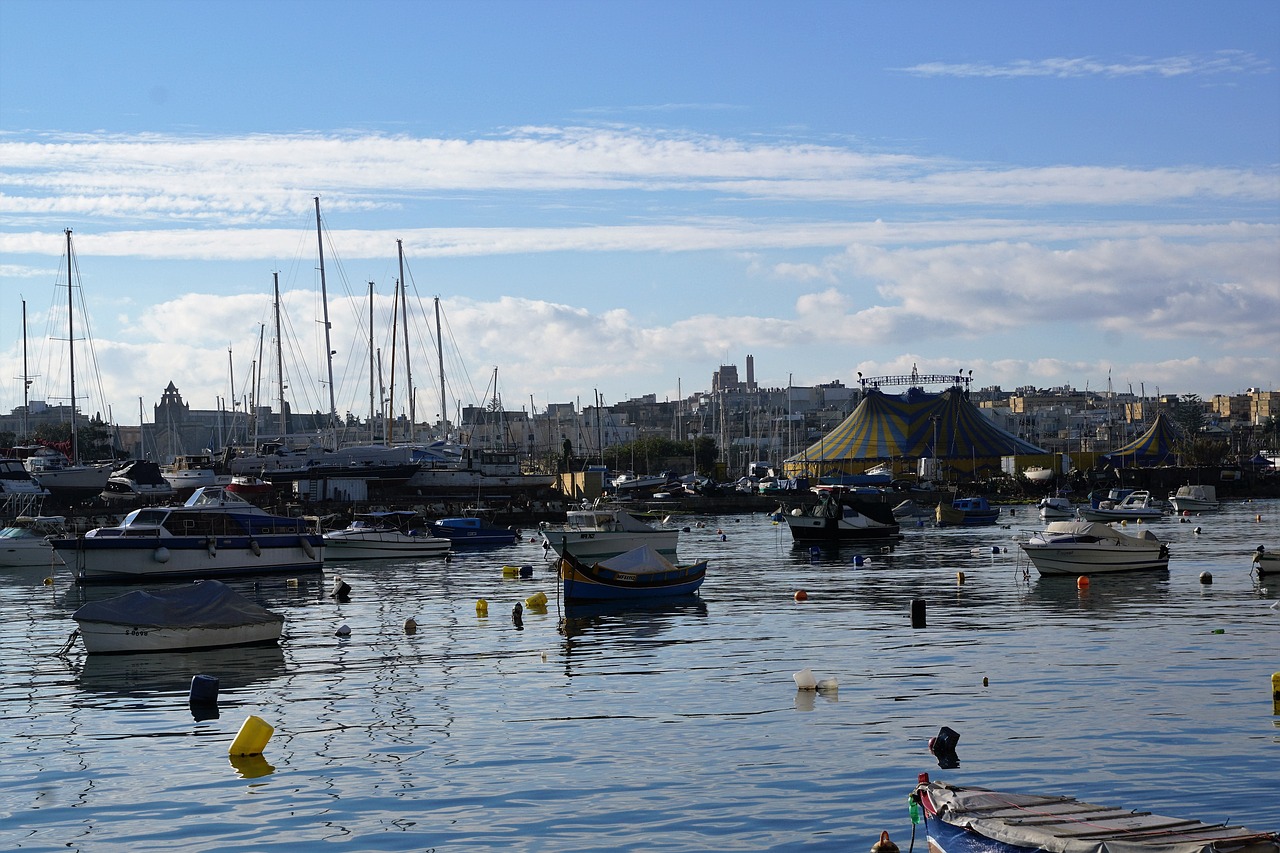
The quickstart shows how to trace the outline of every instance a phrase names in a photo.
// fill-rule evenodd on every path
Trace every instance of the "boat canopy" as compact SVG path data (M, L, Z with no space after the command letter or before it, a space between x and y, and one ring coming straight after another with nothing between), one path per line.
M1139 541L1160 541L1151 530L1145 530L1135 536L1123 533L1110 525L1102 522L1080 521L1055 521L1048 524L1044 532L1044 536L1058 535L1080 537L1089 537L1101 540L1108 540L1119 543Z
M674 571L678 568L661 554L647 544L601 561L596 565L617 573L638 575L653 574Z
M280 621L282 617L263 608L217 580L204 580L186 586L158 591L136 590L109 599L83 604L72 616L77 621L154 628L231 627Z

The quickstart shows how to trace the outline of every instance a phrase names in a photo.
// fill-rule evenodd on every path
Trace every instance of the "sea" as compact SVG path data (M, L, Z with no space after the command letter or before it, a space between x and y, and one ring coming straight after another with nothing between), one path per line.
M81 603L121 593L121 587L75 586L64 569L0 573L0 849L31 851L489 851L867 851L885 829L904 851L925 847L908 819L907 797L919 776L1016 792L1057 794L1169 815L1280 831L1280 717L1272 696L1272 674L1280 671L1280 576L1255 574L1251 557L1258 544L1280 550L1280 501L1226 502L1220 512L1147 524L1172 551L1169 571L1096 577L1082 589L1075 578L1040 579L1016 544L1042 525L1033 507L1005 508L998 526L964 529L908 524L897 547L808 548L767 514L670 517L681 528L680 558L711 561L700 597L645 605L568 607L560 601L551 562L531 530L514 546L411 562L327 562L324 574L237 579L231 585L287 618L280 647L132 656L87 656L77 641L64 651ZM228 748L251 715L275 729L260 758L231 759ZM944 726L959 734L955 762L938 762L927 746ZM191 705L192 678L200 674L219 680L216 706ZM826 690L799 690L794 675L807 668ZM512 607L541 592L549 598L545 610ZM339 576L352 589L347 602L329 596Z

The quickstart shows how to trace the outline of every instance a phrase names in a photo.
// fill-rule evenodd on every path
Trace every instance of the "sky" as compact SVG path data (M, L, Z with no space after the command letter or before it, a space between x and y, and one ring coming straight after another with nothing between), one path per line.
M312 410L368 415L371 344L382 387L404 386L403 326L392 372L391 320L403 246L410 364L419 421L499 396L506 409L684 397L708 389L719 365L753 363L760 386L810 385L889 374L973 372L974 388L1059 387L1208 396L1280 387L1280 4L1273 0L1085 2L648 2L474 1L149 2L0 0L0 412L22 405L25 374L32 399L64 404L69 396L66 231L72 230L75 359L80 407L127 424L147 420L170 381L194 409L279 399L281 372L293 407ZM318 247L323 245L334 383L327 378ZM434 338L438 298L446 379L442 399ZM275 357L275 281L281 290L280 360Z

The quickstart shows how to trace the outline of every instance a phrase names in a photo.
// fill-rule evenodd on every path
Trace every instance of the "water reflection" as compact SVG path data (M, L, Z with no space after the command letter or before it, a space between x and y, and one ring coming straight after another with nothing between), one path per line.
M601 602L565 604L559 626L560 633L567 638L573 638L596 630L613 636L628 636L638 638L652 637L667 629L679 618L684 616L705 617L709 614L706 602L701 597L687 597L629 602Z
M284 675L287 671L284 653L280 646L272 645L179 652L115 655L86 655L76 674L77 683L81 691L103 697L115 698L188 692L193 676L208 675L218 679L220 691L237 690Z

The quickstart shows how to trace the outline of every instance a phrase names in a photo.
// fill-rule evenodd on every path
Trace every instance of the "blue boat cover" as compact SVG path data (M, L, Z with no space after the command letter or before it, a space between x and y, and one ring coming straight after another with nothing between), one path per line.
M205 580L179 587L157 591L135 590L109 599L83 604L72 616L78 622L91 622L143 627L230 627L283 621L283 617L263 608L242 596L226 585L216 580Z

